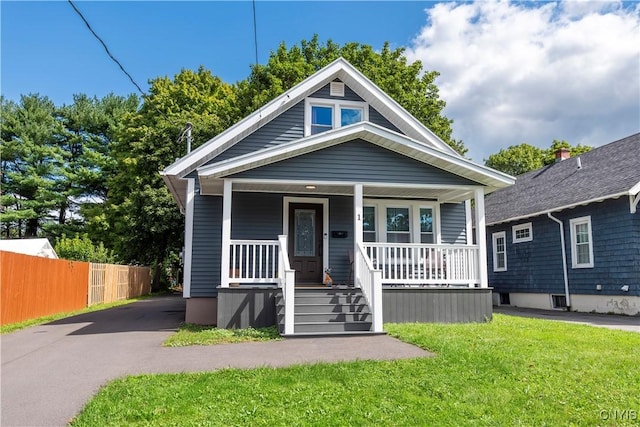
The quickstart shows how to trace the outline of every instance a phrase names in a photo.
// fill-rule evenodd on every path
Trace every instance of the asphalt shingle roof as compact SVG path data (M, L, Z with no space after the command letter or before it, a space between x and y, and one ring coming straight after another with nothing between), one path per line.
M573 157L547 166L543 168L518 176L515 185L490 193L485 200L485 211L487 224L504 222L512 219L536 215L564 207L580 204L587 201L605 199L628 191L640 182L640 133L639 133L591 150L577 157ZM578 157L582 168L578 168Z

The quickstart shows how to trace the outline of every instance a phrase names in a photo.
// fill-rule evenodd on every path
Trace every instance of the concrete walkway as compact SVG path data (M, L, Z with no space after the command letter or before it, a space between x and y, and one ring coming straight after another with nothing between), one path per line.
M640 317L636 316L610 315L605 314L585 313L535 309L505 306L494 307L494 313L499 313L517 316L561 321L573 323L585 324L593 326L627 331L640 333Z
M421 349L385 335L344 337L287 339L280 341L177 348L162 348L161 344L178 326L184 319L184 300L180 297L158 297L111 309L72 317L1 336L1 426L62 426L67 424L102 385L114 378L132 374L206 371L229 367L245 368L262 367L281 367L295 364L357 360L385 360L424 357L432 355Z

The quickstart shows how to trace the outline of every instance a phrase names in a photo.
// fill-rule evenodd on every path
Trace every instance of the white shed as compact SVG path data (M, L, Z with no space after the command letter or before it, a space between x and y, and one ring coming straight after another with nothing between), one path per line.
M33 238L31 239L22 239L0 240L0 250L17 253L48 258L52 258L57 259L58 257L48 239L44 238Z

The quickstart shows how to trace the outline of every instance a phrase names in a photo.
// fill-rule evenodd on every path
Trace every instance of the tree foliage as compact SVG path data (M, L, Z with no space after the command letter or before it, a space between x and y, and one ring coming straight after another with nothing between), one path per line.
M124 112L137 110L138 102L135 96L127 98L110 95L102 99L90 98L85 95L75 95L72 105L57 107L48 98L37 95L24 95L18 103L2 100L2 211L0 215L5 237L18 237L44 235L55 239L63 234L82 231L84 227L84 214L103 201L106 196L106 181L113 172L115 164L110 153L110 144Z
M555 153L558 149L563 148L569 149L571 156L577 156L586 152L590 151L593 147L580 145L573 147L566 141L554 140L549 149L543 149L524 143L517 145L511 146L506 149L502 149L497 153L490 155L488 159L485 159L485 165L492 168L506 173L515 176L538 169L555 162Z
M65 236L59 239L55 246L55 251L59 258L71 260L100 263L115 263L116 259L112 251L105 248L103 243L94 244L88 236L85 234L81 236L77 235L73 238L69 238Z

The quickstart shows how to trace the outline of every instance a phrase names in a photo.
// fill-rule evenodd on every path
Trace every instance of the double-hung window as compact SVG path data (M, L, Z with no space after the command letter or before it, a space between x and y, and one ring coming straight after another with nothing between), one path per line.
M343 101L331 99L323 99L307 98L305 106L306 110L305 129L305 135L312 135L336 128L368 120L368 111L367 104L363 102L347 101Z
M572 268L590 268L594 267L591 219L589 215L585 217L575 218L570 220L571 238L572 264Z
M386 220L387 242L398 243L411 243L409 208L410 207L387 207L386 212Z
M363 242L376 242L376 223L375 206L363 206Z
M493 271L496 272L506 271L507 269L506 239L506 232L502 231L503 232L494 233L492 234L493 252Z

